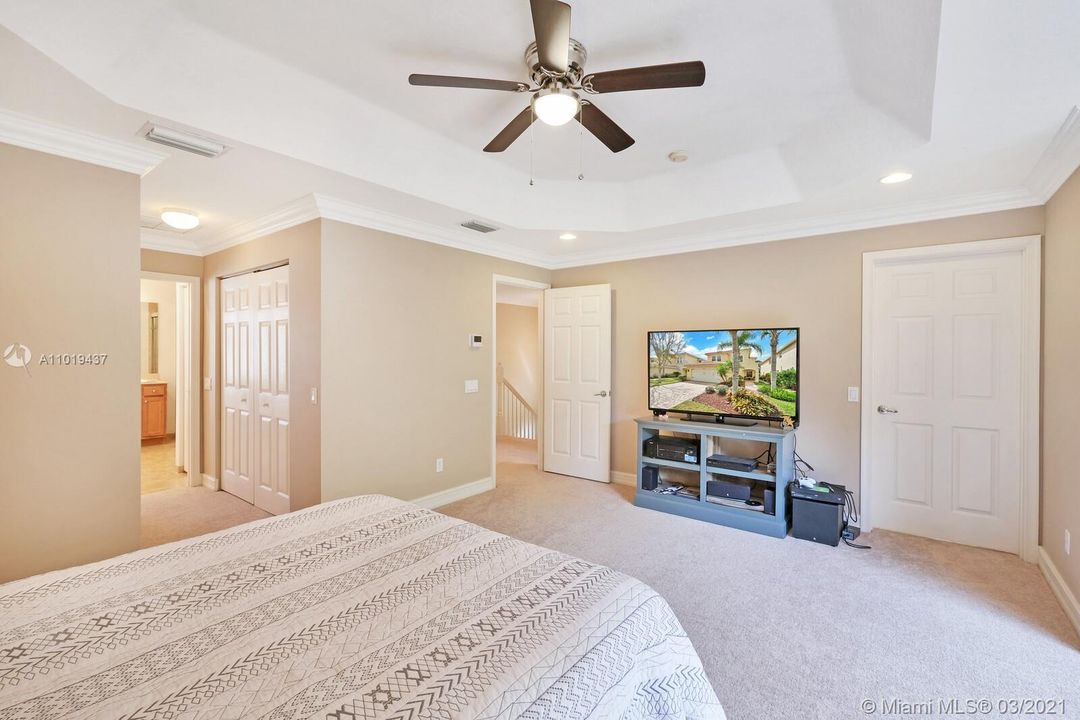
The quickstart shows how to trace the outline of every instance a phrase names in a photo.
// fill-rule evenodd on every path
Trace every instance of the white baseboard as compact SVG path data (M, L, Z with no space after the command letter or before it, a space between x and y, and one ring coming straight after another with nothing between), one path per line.
M615 484L637 487L636 486L637 479L635 474L618 471L610 471L610 481Z
M211 490L216 491L220 489L220 484L218 479L214 477L204 473L202 475L202 485L210 489Z
M415 504L428 509L434 509L496 488L494 478L489 477L471 482L421 497L410 501Z
M1079 635L1080 635L1080 603L1066 583L1044 548L1040 546L1038 550L1038 564L1059 602Z

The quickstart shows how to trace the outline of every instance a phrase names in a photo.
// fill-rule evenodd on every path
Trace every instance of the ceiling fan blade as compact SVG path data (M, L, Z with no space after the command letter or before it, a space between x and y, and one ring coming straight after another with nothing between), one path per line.
M570 5L559 0L530 0L533 23L539 62L542 67L553 73L562 74L568 71L571 11Z
M582 78L581 85L587 93L608 93L639 90L702 86L705 80L706 74L704 63L700 61L687 62L642 67L590 74Z
M505 150L531 125L534 120L534 116L531 104L520 113L484 148L484 152L501 152Z
M523 92L528 90L528 84L520 82L477 78L421 74L410 74L409 79L409 84L416 86L445 87L494 90L516 92Z
M580 120L581 124L614 153L618 153L634 144L635 140L630 136L609 117L601 111L592 103L583 101L581 105Z

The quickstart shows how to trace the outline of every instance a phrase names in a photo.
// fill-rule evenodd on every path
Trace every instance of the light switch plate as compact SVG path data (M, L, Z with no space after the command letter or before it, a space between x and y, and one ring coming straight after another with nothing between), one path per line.
M465 393L479 393L479 381L475 379L465 380Z
M443 472L444 468L444 459L440 457L436 459L435 464L435 473L439 473Z
M211 391L213 388L213 378L209 376L204 377L203 388L204 391Z
M848 386L847 398L849 402L859 402L859 387L855 386Z

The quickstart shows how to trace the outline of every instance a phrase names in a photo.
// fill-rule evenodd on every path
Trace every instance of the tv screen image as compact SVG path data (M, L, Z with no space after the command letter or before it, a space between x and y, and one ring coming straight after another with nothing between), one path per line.
M656 331L648 333L648 362L649 406L650 411L709 415L719 418L741 418L782 422L786 417L797 425L799 412L799 328L765 328L759 329L680 331Z

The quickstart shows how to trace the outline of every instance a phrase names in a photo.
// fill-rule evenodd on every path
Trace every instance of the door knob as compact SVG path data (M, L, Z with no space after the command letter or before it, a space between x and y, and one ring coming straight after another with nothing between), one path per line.
M608 397L609 393L607 390L603 390L598 393L595 394L595 396L604 397Z
M897 414L899 411L896 409L888 407L880 404L877 408L877 412L881 414Z

